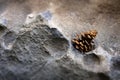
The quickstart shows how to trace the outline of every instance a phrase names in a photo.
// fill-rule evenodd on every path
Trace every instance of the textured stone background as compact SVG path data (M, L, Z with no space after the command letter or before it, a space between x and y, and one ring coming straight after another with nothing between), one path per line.
M118 0L0 0L0 80L120 80L120 36L120 1ZM99 32L95 40L96 44L96 49L84 55L74 49L71 44L71 40L75 34L85 31L92 30L90 29L95 29Z

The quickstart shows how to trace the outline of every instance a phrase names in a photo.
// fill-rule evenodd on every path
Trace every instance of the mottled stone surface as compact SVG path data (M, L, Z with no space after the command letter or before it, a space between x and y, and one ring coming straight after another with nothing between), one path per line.
M51 60L54 60L54 58L60 57L65 54L68 49L69 45L67 40L62 36L59 31L56 31L56 29L48 28L50 27L46 24L41 24L42 22L38 21L42 19L35 19L37 20L30 24L29 25L23 26L22 32L20 32L16 37L14 32L10 31L6 32L5 35L3 35L2 39L5 39L0 43L5 43L5 45L1 45L1 50L4 50L0 52L1 56L0 57L0 61L1 67L0 65L1 70L3 67L3 70L0 75L1 75L1 79L10 80L17 80L15 79L22 80L29 80L33 78L33 80L39 80L40 78L38 74L40 74L42 73L41 70L43 71L45 66L48 67L47 65L48 65ZM6 46L6 44L11 43L12 49L9 49L9 46L7 45L8 46ZM44 76L40 75L42 76L40 77L46 77ZM57 32L58 34L55 33ZM50 72L49 74L51 74ZM29 31L26 31L27 30ZM52 51L49 51L50 50Z
M0 3L0 80L120 80L120 30L120 5L120 0L1 0ZM71 44L71 40L77 32L78 33L89 30L91 29L95 29L98 31L98 35L96 36L95 41L96 48L92 51L85 54L81 54L80 52L73 48Z

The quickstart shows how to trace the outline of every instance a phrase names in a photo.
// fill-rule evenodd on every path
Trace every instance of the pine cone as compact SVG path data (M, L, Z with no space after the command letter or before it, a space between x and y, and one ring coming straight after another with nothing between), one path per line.
M97 31L95 30L90 30L90 31L82 33L79 35L77 33L76 38L75 37L72 41L72 43L74 47L75 48L81 52L87 52L91 51L95 48L95 44L94 44L93 40L96 36L97 35Z

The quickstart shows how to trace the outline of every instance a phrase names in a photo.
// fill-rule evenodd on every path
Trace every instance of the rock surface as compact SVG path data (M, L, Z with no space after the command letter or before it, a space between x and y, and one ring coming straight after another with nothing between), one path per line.
M119 32L120 26L120 9L119 0L64 0L58 1L60 0L34 0L36 1L30 0L1 0L0 3L0 31L0 80L120 80L120 54L119 56L120 50L120 30ZM71 40L75 34L84 31L90 30L91 29L95 29L99 32L95 40L96 44L96 48L92 51L82 55L79 51L75 50L71 44Z

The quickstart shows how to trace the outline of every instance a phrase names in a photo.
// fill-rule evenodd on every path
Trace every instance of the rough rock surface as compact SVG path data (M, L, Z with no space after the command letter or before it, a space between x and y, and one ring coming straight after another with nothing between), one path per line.
M78 79L83 80L81 79L90 80L99 80L99 76L101 75L106 78L106 75L103 73L99 74L98 72L97 74L91 71L88 71L82 68L82 65L77 63L78 62L74 62L74 60L68 56L69 54L69 43L67 39L58 31L54 28L50 28L40 16L41 15L38 15L36 20L31 23L27 25L24 25L19 34L20 35L16 35L14 31L11 31L7 30L3 36L0 38L3 39L1 43L1 52L0 61L1 67L0 65L1 73L1 79L8 80L40 80L38 79L45 80L64 80L69 79L67 80L73 79L71 80ZM99 58L94 56L92 57L86 55L83 59L90 59L90 60L84 60L87 64L87 62L89 63L90 61L91 59L95 58L96 63L98 61L99 63ZM94 59L91 64L93 65L94 64L98 65L100 64L94 63ZM5 27L1 25L1 29ZM4 46L3 44L4 42Z
M120 80L120 54L119 56L120 50L120 23L120 1L118 0L61 0L34 0L36 1L30 0L1 0L0 3L0 31L0 80ZM95 40L96 44L96 48L92 51L85 54L82 54L78 51L73 48L71 44L71 39L75 33L80 33L80 32L89 30L91 29L95 29L99 32Z

